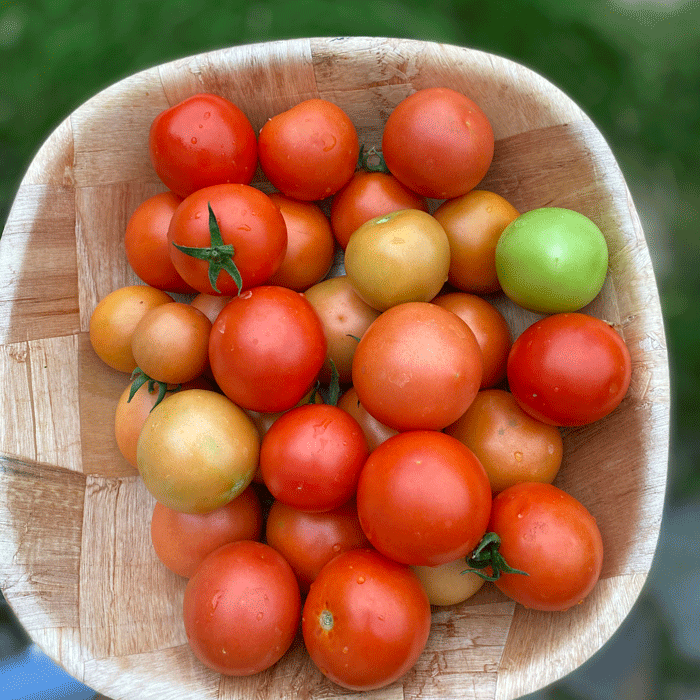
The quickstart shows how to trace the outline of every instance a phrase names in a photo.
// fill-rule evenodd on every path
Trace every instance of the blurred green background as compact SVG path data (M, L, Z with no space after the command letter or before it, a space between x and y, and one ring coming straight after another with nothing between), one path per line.
M516 60L545 76L571 96L597 124L618 159L639 212L651 250L664 313L672 377L673 407L669 489L657 558L639 602L612 640L584 666L551 687L528 697L532 700L688 700L700 697L700 430L700 264L700 3L696 0L591 0L574 3L560 0L435 0L299 0L216 1L152 0L78 2L74 0L0 0L0 223L3 227L22 175L45 138L66 115L99 90L136 71L183 56L237 44L307 36L363 35L417 38L477 48ZM29 643L4 602L0 607L0 658L10 657Z

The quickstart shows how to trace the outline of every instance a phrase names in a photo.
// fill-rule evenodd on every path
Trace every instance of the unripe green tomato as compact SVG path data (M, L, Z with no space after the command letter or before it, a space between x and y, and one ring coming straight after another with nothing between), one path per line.
M496 270L502 289L509 298L524 309L539 313L576 312L593 300L601 290L607 273L608 251L606 240L597 225L583 214L569 209L553 207L543 207L521 214L505 228L498 241L495 253Z

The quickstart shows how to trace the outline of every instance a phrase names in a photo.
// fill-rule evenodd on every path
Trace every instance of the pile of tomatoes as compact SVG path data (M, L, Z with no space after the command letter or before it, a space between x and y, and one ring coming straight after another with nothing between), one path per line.
M600 575L603 552L601 534L586 507L552 483L563 461L562 426L579 426L601 419L620 405L630 382L630 353L612 325L580 311L601 291L608 265L606 241L595 223L576 211L551 207L521 213L497 193L476 189L493 160L494 137L488 118L471 99L446 87L416 91L397 105L385 122L380 151L361 149L353 121L335 103L309 99L267 120L257 135L240 108L218 95L196 94L155 117L149 136L151 161L167 190L144 201L129 219L124 241L127 259L144 284L117 289L98 304L90 320L90 339L105 363L132 376L116 406L115 433L119 448L156 500L151 523L152 543L163 565L188 580L183 602L184 624L192 651L205 665L227 675L248 675L267 669L283 657L299 631L312 660L330 680L359 691L386 686L411 669L426 646L433 605L457 605L478 590L486 578L515 601L538 610L564 610L586 598ZM507 321L491 301L499 294L543 316L513 341ZM276 191L268 194L250 184L260 170ZM344 262L343 274L328 275L337 259Z

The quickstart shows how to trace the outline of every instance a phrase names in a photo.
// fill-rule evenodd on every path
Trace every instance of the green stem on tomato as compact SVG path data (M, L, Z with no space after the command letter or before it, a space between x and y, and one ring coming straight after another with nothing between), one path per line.
M132 383L127 403L131 401L138 390L145 384L147 384L147 391L152 394L157 385L158 388L158 395L155 403L150 410L152 411L163 399L168 391L173 392L180 391L181 384L171 390L167 383L151 378L138 367L132 372L131 379Z
M499 551L501 541L499 536L493 532L487 532L477 546L467 558L466 562L471 568L465 569L462 573L471 572L488 581L497 581L503 573L519 574L528 576L529 573L510 567ZM488 568L492 569L490 574L483 570Z
M365 147L363 143L360 148L358 159L358 166L359 168L368 172L378 172L390 174L382 153L373 146L369 150L365 151Z

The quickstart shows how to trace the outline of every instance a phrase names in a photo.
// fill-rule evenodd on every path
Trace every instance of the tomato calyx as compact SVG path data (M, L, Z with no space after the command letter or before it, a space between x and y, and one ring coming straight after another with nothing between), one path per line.
M471 567L462 571L463 574L469 572L473 573L487 581L497 581L500 577L502 573L508 573L529 576L529 573L510 567L499 551L501 540L499 536L494 532L487 532L479 543L466 560L466 563ZM486 568L490 569L491 573L484 571Z
M180 390L181 384L173 388L169 387L167 382L163 382L152 378L145 373L138 367L132 372L131 379L132 383L128 398L127 403L131 401L139 389L145 384L147 384L147 391L152 394L157 385L158 388L158 395L151 411L162 401L168 391L175 392Z
M208 203L209 219L210 247L196 247L184 246L173 243L176 248L187 255L209 263L208 272L209 282L213 290L220 293L216 284L219 274L223 270L229 274L237 285L237 295L240 295L242 286L242 277L233 259L235 252L233 244L224 244L217 220L210 203Z
M333 360L329 358L329 362L331 367L331 379L328 387L325 392L321 392L321 385L320 381L317 381L311 394L308 403L311 404L315 403L317 394L320 393L322 398L327 405L337 406L340 395L340 391L339 374Z
M358 159L358 166L359 168L368 172L379 172L389 174L391 173L385 162L382 152L377 150L375 146L373 146L366 151L363 143L360 147Z

